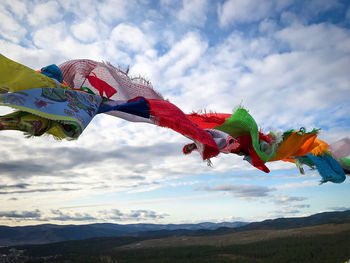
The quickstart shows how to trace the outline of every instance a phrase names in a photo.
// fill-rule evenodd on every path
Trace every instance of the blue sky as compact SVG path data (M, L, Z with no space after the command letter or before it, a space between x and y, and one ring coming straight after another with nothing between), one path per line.
M107 61L125 68L129 65L131 76L142 76L151 81L154 88L186 113L201 110L229 113L239 105L246 107L264 132L306 128L321 128L320 138L330 143L350 135L350 74L350 5L348 1L328 0L293 1L289 0L237 0L215 1L204 0L184 1L113 0L99 1L88 0L38 1L3 0L0 4L0 52L9 58L35 69L51 64L58 64L71 59L87 58L99 61ZM51 137L25 138L20 132L4 131L0 133L1 146L0 165L0 224L15 225L28 225L44 223L69 224L84 224L96 222L133 223L184 223L234 221L258 221L268 218L311 215L318 212L350 209L349 193L349 179L341 184L327 183L319 186L320 177L317 172L308 170L301 176L294 165L282 162L268 163L271 173L265 174L252 167L239 156L223 155L213 159L213 167L208 167L198 154L183 157L182 146L190 140L172 131L147 124L127 122L118 118L102 114L96 117L77 141L56 141ZM10 111L4 107L0 107L0 115Z

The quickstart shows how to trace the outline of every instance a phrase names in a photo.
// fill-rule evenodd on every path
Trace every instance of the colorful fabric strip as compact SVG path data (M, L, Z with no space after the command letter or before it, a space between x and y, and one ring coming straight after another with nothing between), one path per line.
M41 88L37 89L24 90L19 92L0 94L0 105L5 105L40 117L46 119L74 126L76 131L73 137L74 138L78 137L96 114L101 102L101 98L98 96L72 90L67 90L59 88Z
M101 104L98 113L104 113L112 111L119 111L134 115L145 118L149 119L150 117L150 111L148 102L145 98L141 97L137 97L137 98L128 101L124 103L119 104L115 104L115 101L111 101L111 100Z
M0 79L1 83L0 88L0 93L14 92L38 88L53 88L57 87L55 80L44 75L25 66L11 60L7 58L0 54ZM60 83L60 87L68 89L69 88Z
M198 148L204 161L205 160L217 156L220 152L213 138L209 133L204 130L199 128L177 107L173 104L165 100L147 99L148 103L149 101L151 118L156 125L163 127L171 128L173 130L190 138L196 142L200 144Z
M307 154L306 157L308 157L315 165L318 171L322 178L321 184L329 181L335 183L342 183L345 179L346 178L345 173L343 169L339 163L331 156L327 154L316 156L312 154Z
M229 134L234 138L236 138L241 136L250 135L252 143L252 147L253 147L256 153L263 162L266 162L275 156L275 149L272 150L268 153L261 151L259 141L259 131L256 123L252 116L248 112L248 111L242 108L238 108L222 125L214 127L214 129L220 130L225 132ZM274 148L274 144L270 146Z
M340 165L341 165L344 170L346 174L350 175L350 159L348 158L341 158L338 160Z
M276 156L268 161L277 161L281 160L292 159L293 156L304 156L309 153L312 149L313 144L317 136L317 131L309 132L311 133L306 133L302 131L293 131L292 133L288 133L287 137L286 137L280 145L276 152Z

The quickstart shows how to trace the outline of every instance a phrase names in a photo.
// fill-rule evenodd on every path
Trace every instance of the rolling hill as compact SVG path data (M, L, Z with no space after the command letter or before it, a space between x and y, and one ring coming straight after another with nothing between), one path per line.
M313 263L326 262L347 262L350 258L350 211L330 212L318 214L302 218L282 218L251 223L237 228L219 228L215 230L162 230L147 232L137 232L132 234L135 236L92 238L84 240L68 241L48 244L19 246L0 249L4 262L53 262L57 263L70 262L119 263L144 262L149 263L153 262L184 263L196 262L200 263L217 262L257 262L261 263L288 262ZM10 261L16 259L20 261Z
M146 238L157 237L180 236L209 236L233 234L239 232L257 230L282 230L313 226L323 224L350 222L350 210L341 212L329 212L321 213L306 217L294 218L281 218L250 223L238 222L209 223L191 224L170 224L166 225L154 224L129 224L125 225L104 223L105 224L73 225L54 225L50 224L31 226L16 227L0 226L0 246L9 246L27 244L43 244L73 240L80 240L92 238L109 237L133 237Z

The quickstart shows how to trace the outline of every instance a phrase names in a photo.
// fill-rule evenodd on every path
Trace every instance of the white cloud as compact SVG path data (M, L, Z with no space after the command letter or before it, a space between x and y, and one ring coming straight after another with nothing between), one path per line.
M295 25L304 25L308 24L308 17L306 16L300 16L300 15L290 11L284 11L280 16L280 20L282 25L286 26Z
M329 88L340 90L342 89L339 79L333 77L333 73L326 61L307 53L296 53L276 55L271 55L262 60L255 60L248 62L251 73L243 74L237 83L236 90L246 98L245 102L248 108L253 109L258 105L257 111L253 113L259 124L259 119L263 117L265 125L273 127L273 121L275 126L285 125L294 126L304 125L308 127L312 125L316 117L315 113L312 118L308 120L304 116L302 121L295 119L295 116L302 116L307 112L316 110L344 100L341 93L333 93ZM273 114L278 109L280 113L271 118ZM338 63L337 67L341 66L342 62ZM276 99L276 94L282 99ZM254 106L256 100L260 103ZM340 87L333 84L340 83ZM259 87L258 91L252 87ZM343 79L348 77L342 75ZM299 64L302 59L303 63ZM336 82L331 85L333 81Z
M220 184L222 185L208 186L199 187L195 190L213 191L224 192L233 194L235 197L243 199L250 199L269 196L270 192L275 190L274 188L264 187L266 186L250 185L237 184L233 185L225 184Z
M95 59L93 60L101 61L103 57L102 53L104 50L102 43L98 42L94 42L85 44L76 40L70 35L65 33L68 31L67 26L64 22L58 22L60 23L50 25L42 28L38 30L33 33L33 41L36 46L47 51L49 51L55 54L61 58L54 64L59 64L65 60L80 58Z
M73 22L80 21L87 19L92 19L96 22L98 20L100 16L98 12L98 9L99 5L97 5L95 0L75 1L77 0L63 0L65 1L60 1L60 4L64 11L64 13L72 15L73 19Z
M312 0L305 2L306 6L305 7L310 13L317 14L328 11L329 10L337 8L342 8L342 5L340 1L338 0L331 0L333 1L325 0Z
M0 6L6 7L7 6L12 13L19 19L23 19L24 17L27 13L27 4L26 2L22 2L19 0L5 0L1 2Z
M232 23L246 23L258 21L264 18L268 17L272 15L277 11L281 10L290 4L291 0L285 0L281 1L277 0L270 1L248 0L228 0L222 4L218 4L218 15L219 21L221 26L225 27Z
M207 18L208 4L207 0L183 0L183 9L182 9L178 12L178 16L179 20L187 24L203 27L205 25Z
M7 221L11 224L12 223L18 222L23 220L23 222L29 221L44 222L62 222L66 223L87 222L124 222L153 221L151 222L157 221L163 219L169 215L164 213L160 213L150 210L133 210L126 212L121 211L117 209L113 209L97 211L85 212L81 211L78 209L72 210L68 210L64 209L63 211L58 209L42 210L36 209L29 211L0 211L0 218L2 222Z
M238 81L245 66L244 64L249 57L262 57L270 52L271 46L268 39L261 38L253 39L246 39L238 32L233 32L224 42L213 47L207 48L206 43L197 41L197 50L201 50L196 58L195 63L192 64L190 70L182 71L178 74L170 76L168 86L174 90L181 88L183 93L179 96L173 98L175 103L181 106L183 110L188 112L201 109L214 110L220 112L231 112L236 106L242 102L243 94L239 94L239 96L232 96L232 93L236 94L236 82ZM195 45L188 43L188 49L180 48L178 50L188 50L192 54L192 50ZM163 57L170 58L171 51ZM170 64L174 64L173 60L169 60ZM186 76L181 72L187 72ZM173 48L175 51L176 44ZM160 60L162 62L163 56Z
M347 10L346 15L345 16L347 20L350 20L350 6Z
M115 64L120 65L135 65L132 62L134 55L140 56L141 54L147 59L151 58L154 59L156 52L153 48L155 41L154 36L144 32L138 27L131 25L124 24L122 23L113 28L113 29L109 35L109 38L103 43L104 47L105 56L109 58L109 60ZM144 77L144 72L137 72L137 77L140 73Z
M292 206L292 203L295 202L299 202L304 201L308 198L297 196L292 196L284 194L278 194L274 196L272 200L277 204L279 205Z
M164 213L158 213L154 211L144 210L133 210L129 212L122 212L118 209L114 209L110 211L100 211L100 213L104 213L106 214L102 216L106 219L108 219L114 221L146 221L150 220L155 221L162 219L168 215Z
M156 12L162 11L160 12L174 15L175 12L175 15L177 11L181 9L181 6L178 5L182 3L181 1L165 0L161 0L159 1L160 7L160 9L155 11L158 11Z
M263 37L246 38L242 33L238 32L233 32L219 45L213 48L213 53L215 53L215 58L214 56L215 63L222 67L226 66L231 67L236 66L240 66L244 65L246 60L255 58L260 59L273 52L273 40Z
M87 19L79 23L76 23L71 26L71 30L74 36L75 37L79 40L85 42L91 42L97 39L99 35L98 29L99 30L98 26L96 22L90 18Z
M166 8L164 7L172 6L176 3L175 2L171 0L160 0L160 3L161 7Z
M146 36L138 27L130 25L124 24L120 24L114 28L111 32L110 39L110 45L114 45L118 48L131 52L143 52L151 48L153 43L152 37Z
M259 31L266 34L266 35L270 35L277 31L278 26L276 22L274 20L264 19L259 25Z
M0 6L0 22L1 20L0 27L0 35L1 35L5 38L15 43L19 43L24 37L26 33L26 29L19 23L14 19L12 15L7 9L2 6Z
M46 49L51 50L61 42L66 36L65 31L66 33L66 24L63 22L59 22L59 23L41 27L39 30L33 32L33 34L32 38L34 43L37 47Z
M189 70L196 67L201 61L202 56L206 51L208 45L206 41L201 40L200 36L194 32L190 32L178 41L173 43L168 52L167 52L161 56L150 56L138 55L135 62L132 66L131 70L131 74L140 74L149 78L150 78L155 88L166 96L169 91L178 89L181 79ZM175 92L179 94L179 89Z
M101 3L98 3L98 12L102 19L108 23L110 23L123 20L127 17L129 11L134 10L134 12L137 6L135 1L125 0L106 0Z
M37 209L34 211L16 211L0 212L0 218L5 219L3 218L14 219L25 219L27 220L39 218L41 216L41 212Z
M28 14L28 22L32 25L37 26L41 26L46 25L51 22L55 22L59 20L63 17L63 15L60 11L60 5L55 1L48 1L50 2L41 3L34 6L33 11Z
M34 48L27 48L22 46L18 44L11 43L0 39L1 53L8 58L25 65L33 69L39 69L45 65L49 65L55 63L62 60L62 56L59 54L52 54L47 52L47 50Z
M104 57L103 52L103 46L98 42L93 42L88 44L84 44L77 41L71 37L68 37L60 41L59 45L57 45L56 50L66 57L66 61L67 60L78 58L83 58L95 60L100 61L102 61Z
M322 24L317 25L301 26L286 28L276 33L277 40L282 40L289 45L290 52L271 54L261 58L255 56L249 51L243 64L249 71L242 74L237 81L235 89L244 99L243 104L253 111L253 115L259 124L259 120L267 126L286 126L290 128L305 125L312 128L319 126L315 122L323 117L315 113L323 108L346 104L344 98L349 96L348 84L350 80L345 70L350 67L348 48L350 39L348 30ZM269 41L266 46L271 45L270 49L274 48L274 41ZM297 120L294 116L304 116L302 120ZM271 118L278 108L279 114ZM276 99L276 94L283 99ZM259 110L255 110L255 106L259 106ZM307 112L313 113L306 116ZM259 100L259 104L254 103Z
M314 180L306 180L299 182L294 182L278 185L274 185L274 188L278 190L279 191L289 191L294 189L307 188L311 188L319 185L319 182L313 179Z
M180 76L184 74L187 69L198 64L200 61L201 55L206 51L207 47L207 43L201 40L198 34L190 32L180 41L174 44L169 52L159 58L158 63L159 68L166 68L164 73L164 77L170 80Z
M218 14L220 26L225 27L231 24L245 23L256 22L265 18L273 17L290 5L294 2L290 0L282 0L284 1L274 0L263 1L255 0L227 0L226 2L218 5ZM305 22L322 13L337 8L342 8L342 4L338 1L320 0L313 0L311 1L306 1L303 5L300 10L295 13L287 12L282 12L282 20L287 23L296 22Z
M325 50L330 53L331 56L338 55L338 52L350 52L350 30L338 27L330 24L323 23L321 24L315 24L307 26L297 25L285 28L280 31L276 33L276 38L281 41L286 42L290 46L293 51L312 51Z

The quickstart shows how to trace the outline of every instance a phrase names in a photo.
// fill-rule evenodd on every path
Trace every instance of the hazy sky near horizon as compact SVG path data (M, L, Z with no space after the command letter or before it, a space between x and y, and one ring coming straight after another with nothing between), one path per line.
M230 0L214 1L206 0L160 1L138 0L73 0L51 1L1 0L0 5L0 51L4 56L35 69L73 59L85 58L101 61L108 61L123 68L130 66L130 76L142 76L151 81L155 89L186 113L201 110L230 113L239 105L246 107L264 132L306 128L321 128L320 138L330 143L350 135L350 2L343 0ZM259 221L267 218L301 216L319 212L350 209L349 191L350 179L341 184L327 183L319 186L320 178L317 172L306 169L306 174L302 176L294 165L282 162L268 163L271 172L266 174L252 167L239 156L223 155L213 159L213 167L208 167L197 153L187 156L182 155L182 147L190 140L170 130L142 123L131 123L105 114L97 115L77 141L56 141L50 137L27 138L20 132L0 131L0 225L28 225L45 223L66 224L83 224L99 222L124 223L191 223L207 221ZM0 107L0 115L11 111L5 107Z

